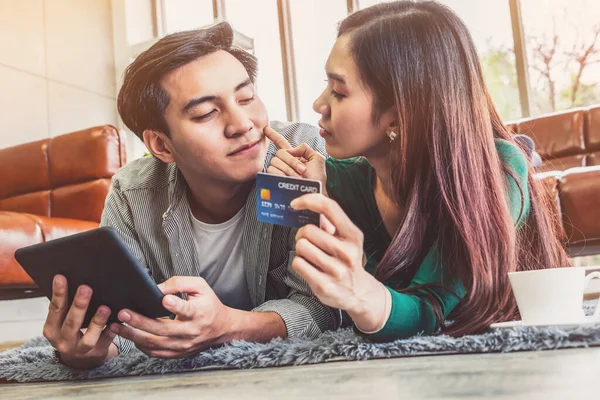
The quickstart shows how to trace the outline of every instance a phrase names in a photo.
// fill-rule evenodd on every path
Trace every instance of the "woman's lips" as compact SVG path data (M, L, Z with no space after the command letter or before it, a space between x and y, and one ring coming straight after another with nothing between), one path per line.
M327 136L331 135L330 134L328 131L322 128L321 130L320 128L320 136L324 138Z

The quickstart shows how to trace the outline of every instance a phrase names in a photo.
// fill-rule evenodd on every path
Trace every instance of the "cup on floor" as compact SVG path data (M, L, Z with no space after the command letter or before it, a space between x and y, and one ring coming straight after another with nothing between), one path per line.
M585 289L592 279L600 278L600 272L592 272L586 276L586 269L578 267L565 267L540 270L513 272L509 273L509 277L523 323L529 325L575 324L591 320L600 320L600 307L597 307L593 317L586 318L583 308L583 298Z

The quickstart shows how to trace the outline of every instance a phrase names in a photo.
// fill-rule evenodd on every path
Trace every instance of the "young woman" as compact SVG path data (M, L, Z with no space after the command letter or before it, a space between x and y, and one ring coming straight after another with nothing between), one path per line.
M530 165L497 114L487 91L472 38L462 21L451 10L435 2L400 1L378 5L353 13L340 24L338 38L326 63L327 88L313 105L322 116L320 124L331 158L326 161L305 147L280 150L272 161L268 172L319 179L326 183L328 197L316 194L303 196L293 203L294 209L310 209L325 216L322 228L310 225L298 230L294 267L324 304L346 310L358 331L375 340L390 340L439 330L455 336L484 330L490 323L516 318L517 312L507 272L563 266L569 264L542 195L533 178ZM285 148L287 144L271 130L265 133Z

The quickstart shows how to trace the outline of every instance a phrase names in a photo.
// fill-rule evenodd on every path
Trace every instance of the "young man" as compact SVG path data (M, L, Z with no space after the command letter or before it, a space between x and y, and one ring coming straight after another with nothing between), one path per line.
M118 100L119 112L125 124L142 139L152 155L130 163L115 175L100 225L114 228L135 256L144 264L165 295L163 305L177 316L173 319L150 319L129 310L117 310L121 323L105 327L110 311L105 305L99 308L85 334L80 329L92 292L90 287L79 286L72 306L68 310L66 278L55 276L52 299L44 331L63 363L76 368L94 367L135 345L148 355L169 358L190 355L212 346L238 339L261 342L277 337L312 336L340 326L340 313L323 305L314 297L307 284L288 267L293 257L295 230L257 222L254 179L277 150L264 136L263 130L268 124L267 113L254 88L256 61L254 57L232 46L233 32L226 22L208 29L172 34L162 39L128 66ZM324 147L317 128L299 123L283 127L275 125L293 146L304 142L323 153Z

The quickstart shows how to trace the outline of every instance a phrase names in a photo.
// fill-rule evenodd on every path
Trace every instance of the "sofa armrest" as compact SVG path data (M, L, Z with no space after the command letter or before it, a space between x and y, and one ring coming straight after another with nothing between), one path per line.
M36 285L21 267L14 257L15 251L19 248L59 238L98 227L98 223L71 219L44 217L30 214L0 211L0 289L8 288L12 289L19 288L27 289L36 287Z
M561 210L563 215L563 223L568 241L568 251L571 256L582 256L600 253L600 208L600 166L567 169L561 176L559 185Z
M561 171L548 171L550 172L538 173L534 175L537 182L542 193L539 193L543 196L548 208L552 221L563 241L565 237L562 214L560 206L559 191L559 184L562 173Z

